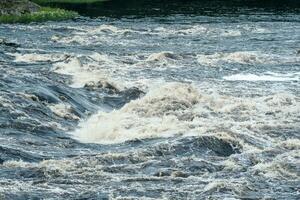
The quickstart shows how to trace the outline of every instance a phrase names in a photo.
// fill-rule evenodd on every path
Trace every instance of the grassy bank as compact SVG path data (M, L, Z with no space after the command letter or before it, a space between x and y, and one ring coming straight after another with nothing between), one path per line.
M0 23L26 23L35 22L54 21L58 21L70 19L71 19L76 17L80 15L78 13L74 11L70 11L68 7L66 10L59 7L62 7L60 6L55 5L55 3L65 3L69 5L75 4L74 5L88 4L92 3L108 1L109 0L30 0L31 2L36 3L35 6L37 4L43 6L40 10L31 12L21 12L19 13L24 13L26 14L12 13L1 15L0 16ZM27 6L26 2L29 2L24 0L24 6ZM17 5L21 6L23 4L16 4L15 2L14 6ZM15 9L11 9L12 11L17 10ZM47 8L49 7L55 7L53 8ZM22 11L23 7L21 10Z
M73 11L69 11L61 9L53 8L41 8L41 10L37 12L30 13L19 15L1 15L0 18L0 23L25 23L34 22L53 21L57 21L71 19L77 17L78 15L77 13Z
M87 3L85 4L89 3L93 3L107 1L109 0L31 0L31 1L41 5L49 3L67 3L76 4Z

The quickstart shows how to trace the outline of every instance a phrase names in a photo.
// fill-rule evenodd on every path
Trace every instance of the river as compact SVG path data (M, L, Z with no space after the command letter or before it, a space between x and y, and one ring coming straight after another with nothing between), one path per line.
M267 4L240 5L204 4L200 1L152 4L150 8L141 3L125 5L114 1L95 6L77 7L85 17L63 22L0 25L0 38L6 39L0 46L0 199L185 199L299 199L300 189L300 7L285 5Z

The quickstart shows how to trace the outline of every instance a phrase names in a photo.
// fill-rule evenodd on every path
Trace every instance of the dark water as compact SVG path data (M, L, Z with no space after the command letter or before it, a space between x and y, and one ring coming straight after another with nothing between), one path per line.
M264 12L269 11L284 14L287 9L290 12L299 12L300 6L300 2L297 0L263 0L265 1L257 0L213 0L209 1L205 0L139 0L141 1L133 0L108 0L108 1L84 4L54 3L47 3L46 5L61 7L74 10L80 13L81 15L94 17L103 16L119 17L130 16L138 17L149 16L157 16L177 14L192 15L207 15L211 16L228 15L238 15L247 13L249 14L253 12L256 13L259 11Z
M73 21L23 25L0 25L0 49L0 199L299 199L300 153L300 15L298 1L278 5L234 2L228 2L217 7L214 1L203 6L199 1L184 1L159 4L152 0L151 8L139 1L122 4L120 0L102 3L102 7L81 7L80 11L96 18L81 17Z

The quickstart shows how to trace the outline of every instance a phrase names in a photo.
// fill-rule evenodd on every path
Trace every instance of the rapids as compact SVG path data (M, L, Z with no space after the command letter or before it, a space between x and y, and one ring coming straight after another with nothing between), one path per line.
M178 8L161 6L147 12L137 5L125 15L119 8L114 11L107 2L104 14L96 18L81 17L73 21L24 24L0 25L0 38L4 39L0 46L0 199L296 199L300 197L300 79L300 14L299 7L283 7L278 10L273 7L224 7L220 10L214 7L201 8L201 4L193 3L190 11L187 3ZM96 12L90 7L92 17Z

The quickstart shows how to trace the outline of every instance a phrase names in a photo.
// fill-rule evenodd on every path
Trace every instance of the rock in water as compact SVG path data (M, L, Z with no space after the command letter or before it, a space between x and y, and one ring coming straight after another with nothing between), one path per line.
M40 6L27 0L1 0L0 3L0 15L20 15L28 13L36 12L40 10Z
M0 47L2 45L10 47L14 47L15 48L20 47L20 45L12 42L7 41L6 39L0 38Z

